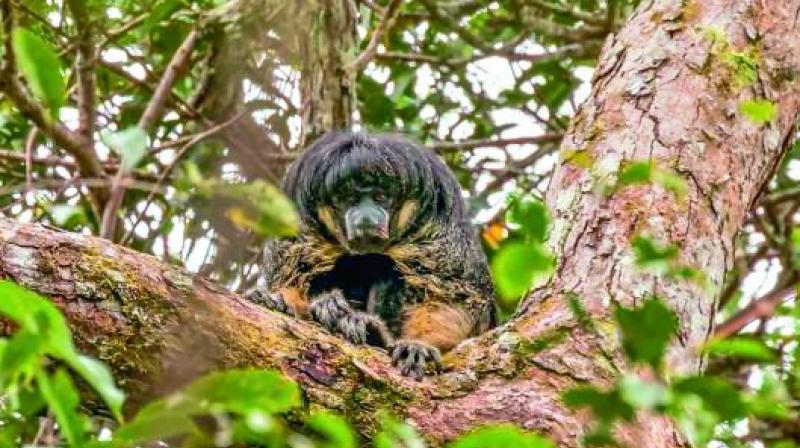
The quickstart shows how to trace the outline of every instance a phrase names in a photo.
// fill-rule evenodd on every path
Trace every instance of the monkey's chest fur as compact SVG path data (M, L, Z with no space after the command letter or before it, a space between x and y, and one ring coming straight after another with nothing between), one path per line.
M342 255L336 261L332 269L315 275L310 279L308 293L312 297L325 292L336 289L340 290L353 309L367 312L381 317L395 337L400 334L403 308L421 300L423 293L409 286L391 258L382 254L368 254L364 255Z

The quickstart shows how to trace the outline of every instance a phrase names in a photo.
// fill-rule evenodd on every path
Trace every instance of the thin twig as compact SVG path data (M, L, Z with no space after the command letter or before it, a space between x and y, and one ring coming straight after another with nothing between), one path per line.
M95 51L92 24L84 0L70 0L66 3L73 17L78 32L77 41L77 56L78 101L79 123L77 132L85 139L85 144L90 145L94 144L93 138L96 112L95 71Z
M156 182L156 186L160 186L164 183L175 167L189 149L203 140L215 134L240 118L246 111L242 111L229 120L195 135L178 150L173 161L166 167L159 178ZM120 242L124 246L131 236L135 228L141 221L147 212L155 197L156 190L151 190L146 199L145 204L142 210L138 215L132 226L128 229Z
M403 0L391 0L389 4L384 8L383 17L373 32L367 46L364 51L344 67L345 71L356 72L361 69L374 57L378 44L383 36L391 27L396 19L397 13Z
M49 112L29 95L16 72L16 65L10 38L13 25L12 9L9 0L1 0L0 7L3 16L2 20L5 37L5 55L4 62L0 76L0 88L21 112L38 127L39 131L48 137L75 157L82 175L86 177L102 177L104 172L93 147L89 145L77 134L68 128L60 121L51 117ZM94 206L98 211L105 201L106 196L105 189L93 191Z
M161 80L140 119L138 125L144 131L149 134L162 115L165 104L176 81L185 71L189 64L191 55L201 35L199 28L195 28L189 34L175 53L165 70Z
M795 297L796 293L795 286L778 289L752 302L748 306L741 310L725 322L717 326L714 331L714 338L723 339L731 336L737 333L750 323L763 318L771 316L780 304L789 299Z
M140 118L138 125L146 134L150 134L153 128L162 115L166 102L170 95L175 82L184 73L191 59L190 57L201 35L199 28L195 28L189 33L175 53L166 68L160 82ZM117 221L116 215L122 203L125 193L122 178L128 175L121 168L114 177L110 197L103 212L101 224L101 237L108 239L113 239Z
M432 149L438 152L443 152L467 150L473 149L477 147L492 147L505 146L517 144L537 144L558 142L563 138L564 134L560 132L555 132L551 133L547 133L537 136L500 139L468 140L457 142L437 142L427 145Z
M33 151L37 141L38 137L38 127L33 126L29 132L26 139L25 146L25 156L24 154L25 163L26 185L28 185L28 190L32 184L33 180L32 173L32 167Z

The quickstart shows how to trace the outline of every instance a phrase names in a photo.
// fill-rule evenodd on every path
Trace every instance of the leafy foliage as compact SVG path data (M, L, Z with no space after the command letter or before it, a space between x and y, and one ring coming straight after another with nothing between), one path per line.
M519 195L510 199L505 219L509 233L502 245L493 256L491 267L498 293L505 302L507 308L511 308L530 288L549 277L553 266L553 257L545 244L550 224L549 216L542 202L529 195Z
M24 28L16 28L13 32L12 41L14 52L21 72L35 96L43 102L51 112L53 116L57 116L59 110L64 103L66 90L61 71L62 66L59 57L53 48L34 33Z

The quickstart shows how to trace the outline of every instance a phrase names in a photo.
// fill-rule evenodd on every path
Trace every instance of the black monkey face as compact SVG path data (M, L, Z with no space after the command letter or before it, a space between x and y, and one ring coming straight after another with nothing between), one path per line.
M434 154L404 139L394 136L374 136L355 133L333 133L326 135L309 147L291 167L284 181L284 190L295 201L306 228L339 244L351 253L381 253L394 244L434 228L463 219L463 208L458 184L442 161Z
M399 179L392 173L370 166L363 159L359 159L359 163L346 173L334 170L328 172L326 192L314 206L316 218L327 233L332 236L352 254L380 253L405 233L409 225L416 220L417 201L402 188Z

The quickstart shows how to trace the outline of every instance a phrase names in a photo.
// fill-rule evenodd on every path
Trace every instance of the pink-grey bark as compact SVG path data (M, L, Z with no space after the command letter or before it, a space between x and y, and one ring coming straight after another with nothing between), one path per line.
M576 384L609 385L626 369L610 314L614 304L632 305L654 294L662 297L680 316L680 330L670 350L668 368L674 373L696 372L703 367L696 350L710 332L717 295L733 257L733 238L794 134L800 108L800 0L726 0L694 1L658 0L643 3L622 31L607 40L596 72L592 94L575 119L562 145L562 160L548 189L547 203L555 219L550 243L558 255L555 276L527 298L519 315L508 324L461 345L446 358L446 373L417 382L399 376L383 351L349 345L310 324L265 310L150 257L91 238L0 220L0 273L51 297L66 311L81 347L109 363L137 400L166 391L209 369L246 365L278 368L302 384L312 402L343 412L365 435L374 431L376 410L385 407L410 419L431 442L440 443L471 427L489 422L514 422L554 438L562 446L575 446L591 421L590 415L565 408L558 396ZM705 287L635 268L630 242L638 234L679 245L682 264L700 269L708 279ZM630 446L671 447L684 445L671 421L642 414L636 423L619 429L620 439ZM689 185L685 195L676 195L658 182L621 186L616 179L627 162L649 161L658 172L674 171ZM740 101L763 99L775 103L778 114L766 124L753 123L739 112ZM597 322L598 332L578 326L565 297L575 294ZM742 73L728 56L735 53L755 63L755 71ZM539 351L525 350L527 344L557 334L564 336Z

